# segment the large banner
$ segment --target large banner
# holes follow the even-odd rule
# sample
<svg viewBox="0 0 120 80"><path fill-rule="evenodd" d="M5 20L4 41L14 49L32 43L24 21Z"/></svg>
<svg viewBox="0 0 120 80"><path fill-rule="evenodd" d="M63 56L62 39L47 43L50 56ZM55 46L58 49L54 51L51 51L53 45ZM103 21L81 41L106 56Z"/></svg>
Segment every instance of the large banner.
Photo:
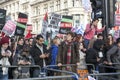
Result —
<svg viewBox="0 0 120 80"><path fill-rule="evenodd" d="M4 28L6 17L6 10L2 9L0 9L0 30L2 30L3 26Z"/></svg>
<svg viewBox="0 0 120 80"><path fill-rule="evenodd" d="M24 34L24 33L28 19L28 16L27 15L23 13L19 13L17 23L15 34L16 35L23 36Z"/></svg>

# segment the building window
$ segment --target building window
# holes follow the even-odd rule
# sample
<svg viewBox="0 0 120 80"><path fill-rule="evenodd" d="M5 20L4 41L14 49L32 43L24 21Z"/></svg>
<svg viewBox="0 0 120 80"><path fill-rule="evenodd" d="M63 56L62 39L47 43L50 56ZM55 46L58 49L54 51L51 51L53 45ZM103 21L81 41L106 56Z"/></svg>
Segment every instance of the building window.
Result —
<svg viewBox="0 0 120 80"><path fill-rule="evenodd" d="M38 15L40 15L40 7L38 7Z"/></svg>
<svg viewBox="0 0 120 80"><path fill-rule="evenodd" d="M75 16L74 14L74 26L80 26L80 14L76 14Z"/></svg>
<svg viewBox="0 0 120 80"><path fill-rule="evenodd" d="M60 0L56 1L56 6L57 10L60 10Z"/></svg>
<svg viewBox="0 0 120 80"><path fill-rule="evenodd" d="M72 0L72 5L74 8L74 0Z"/></svg>
<svg viewBox="0 0 120 80"><path fill-rule="evenodd" d="M28 6L27 5L23 5L23 8L24 12L28 12L27 11Z"/></svg>
<svg viewBox="0 0 120 80"><path fill-rule="evenodd" d="M74 2L75 6L74 4L75 7L79 7L83 4L81 4L81 0L75 0Z"/></svg>
<svg viewBox="0 0 120 80"><path fill-rule="evenodd" d="M48 11L48 5L46 3L44 6L44 13Z"/></svg>
<svg viewBox="0 0 120 80"><path fill-rule="evenodd" d="M37 17L38 13L38 7L35 7L35 14Z"/></svg>
<svg viewBox="0 0 120 80"><path fill-rule="evenodd" d="M54 12L54 2L51 2L50 5L50 12Z"/></svg>
<svg viewBox="0 0 120 80"><path fill-rule="evenodd" d="M40 15L40 7L37 6L37 7L32 8L34 9L33 13L35 17L36 16Z"/></svg>
<svg viewBox="0 0 120 80"><path fill-rule="evenodd" d="M38 21L36 19L35 24L35 30L37 33L38 29Z"/></svg>
<svg viewBox="0 0 120 80"><path fill-rule="evenodd" d="M64 8L68 8L68 4L67 0L65 0L64 3Z"/></svg>

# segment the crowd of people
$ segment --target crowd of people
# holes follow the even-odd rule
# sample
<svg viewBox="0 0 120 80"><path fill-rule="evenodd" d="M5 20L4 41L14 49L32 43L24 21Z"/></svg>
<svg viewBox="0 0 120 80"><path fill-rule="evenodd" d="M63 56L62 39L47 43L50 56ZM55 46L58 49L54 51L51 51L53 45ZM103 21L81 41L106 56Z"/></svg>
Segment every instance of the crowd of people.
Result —
<svg viewBox="0 0 120 80"><path fill-rule="evenodd" d="M0 43L0 66L3 66L1 67L0 68L0 80L6 80L9 78L17 79L34 77L39 77L40 71L43 72L44 72L44 67L48 65L56 65L59 67L50 67L53 68L57 68L57 69L64 64L75 64L77 65L73 67L67 66L68 67L63 67L62 70L68 70L73 72L77 72L77 68L82 69L88 69L89 73L93 73L92 72L93 67L85 65L88 64L92 64L94 65L96 70L100 72L119 72L119 70L111 69L102 67L98 67L100 63L111 66L113 62L114 63L119 63L120 61L120 38L119 38L115 41L113 40L113 36L110 34L108 34L107 38L104 40L101 32L106 28L104 27L101 29L97 29L97 24L99 20L97 19L95 19L91 22L93 23L88 24L86 28L85 33L83 36L80 34L76 34L72 32L68 32L64 38L60 38L59 36L55 36L55 38L53 39L51 39L50 43L47 45L44 43L45 41L44 37L40 34L38 34L35 38L25 39L22 37L19 38L17 42L17 47L16 44L16 40L12 38L10 38L6 36L1 38ZM9 66L27 66L38 65L41 67L41 71L38 67L34 68L26 67L21 67L11 68L5 67L6 65ZM52 76L56 74L55 73L51 71L49 75L49 73L47 73L48 76ZM97 38L93 36L97 35ZM114 66L117 67L119 67L119 65ZM120 78L118 75L119 79L120 79Z"/></svg>

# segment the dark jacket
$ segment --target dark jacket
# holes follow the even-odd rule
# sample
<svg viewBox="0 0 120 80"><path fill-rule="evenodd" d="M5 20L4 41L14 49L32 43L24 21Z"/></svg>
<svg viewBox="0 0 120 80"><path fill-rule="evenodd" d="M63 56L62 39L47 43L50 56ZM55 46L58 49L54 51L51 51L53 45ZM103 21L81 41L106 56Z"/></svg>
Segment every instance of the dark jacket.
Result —
<svg viewBox="0 0 120 80"><path fill-rule="evenodd" d="M43 67L43 59L39 57L41 56L39 55L42 55L42 53L40 49L38 48L36 44L31 48L30 53L32 56L34 60L35 64L35 65L39 65L39 66ZM49 52L49 50L47 50L47 47L44 43L43 45L43 54L46 54L44 53L48 54ZM49 60L49 58L45 58L45 63L48 64Z"/></svg>
<svg viewBox="0 0 120 80"><path fill-rule="evenodd" d="M114 45L111 49L107 51L107 58L108 62L116 63L120 63L120 50L118 46L116 45Z"/></svg>

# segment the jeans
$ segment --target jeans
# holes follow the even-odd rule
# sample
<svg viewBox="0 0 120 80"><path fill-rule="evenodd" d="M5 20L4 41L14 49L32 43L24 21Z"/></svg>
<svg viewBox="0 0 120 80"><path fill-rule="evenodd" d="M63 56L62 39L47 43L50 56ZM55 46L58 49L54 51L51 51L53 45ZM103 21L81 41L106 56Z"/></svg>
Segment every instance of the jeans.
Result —
<svg viewBox="0 0 120 80"><path fill-rule="evenodd" d="M8 74L4 75L2 74L4 73L0 72L0 80L8 80Z"/></svg>
<svg viewBox="0 0 120 80"><path fill-rule="evenodd" d="M86 49L88 49L89 41L91 40L85 39L84 40L84 44Z"/></svg>
<svg viewBox="0 0 120 80"><path fill-rule="evenodd" d="M43 74L47 72L43 69L39 70L41 69L34 69L33 74L34 79L36 77L43 77L47 74Z"/></svg>

